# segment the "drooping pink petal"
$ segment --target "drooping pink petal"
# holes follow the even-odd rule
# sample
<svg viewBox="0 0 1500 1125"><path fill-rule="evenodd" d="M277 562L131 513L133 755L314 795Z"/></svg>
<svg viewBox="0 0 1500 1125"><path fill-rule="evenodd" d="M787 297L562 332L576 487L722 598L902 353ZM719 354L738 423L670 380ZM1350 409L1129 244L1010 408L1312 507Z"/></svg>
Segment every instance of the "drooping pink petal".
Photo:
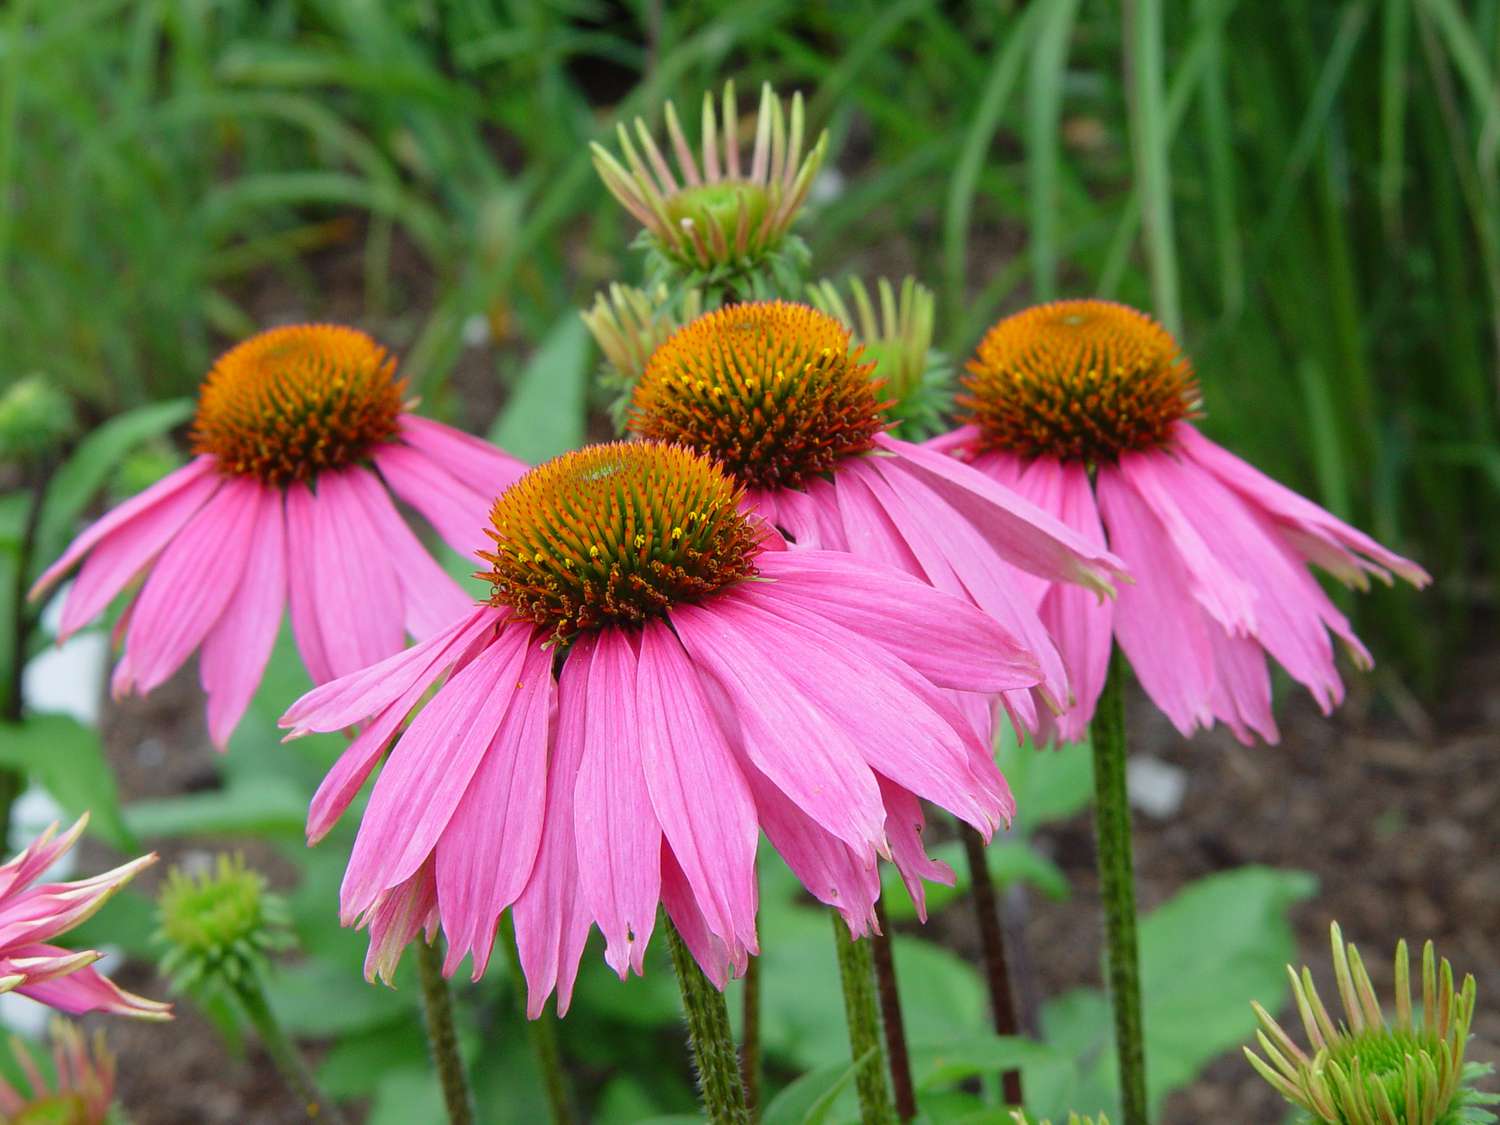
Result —
<svg viewBox="0 0 1500 1125"><path fill-rule="evenodd" d="M366 909L380 892L408 878L430 855L471 780L513 697L526 648L533 643L531 628L515 625L505 629L472 663L454 675L417 716L393 748L374 787L357 835L341 890L341 910L346 920Z"/></svg>
<svg viewBox="0 0 1500 1125"><path fill-rule="evenodd" d="M875 779L851 735L804 694L789 676L784 652L768 655L722 609L733 594L721 595L712 609L693 605L679 605L670 612L672 622L696 666L713 675L731 703L749 759L802 810L872 864L875 851L884 849L884 811Z"/></svg>
<svg viewBox="0 0 1500 1125"><path fill-rule="evenodd" d="M753 799L725 736L700 685L697 672L669 627L660 622L649 622L641 632L637 682L641 763L653 810L670 847L672 862L679 866L710 932L728 948L736 943L753 952L758 949L755 924L757 900L755 857L759 833Z"/></svg>
<svg viewBox="0 0 1500 1125"><path fill-rule="evenodd" d="M725 939L711 930L700 908L700 902L670 848L664 844L661 859L661 890L662 904L688 950L710 981L722 991L731 976L742 976L747 967L750 951L740 944L726 944Z"/></svg>
<svg viewBox="0 0 1500 1125"><path fill-rule="evenodd" d="M593 638L585 636L575 641L558 680L556 728L548 770L542 836L530 879L512 910L519 957L528 986L528 1017L540 1016L547 998L556 988L558 1015L566 1014L582 953L592 922L583 899L574 830L574 797L583 754Z"/></svg>
<svg viewBox="0 0 1500 1125"><path fill-rule="evenodd" d="M340 676L372 665L403 648L404 634L401 594L386 546L369 521L347 470L321 473L317 481L313 512L312 539L316 568L312 586L324 653L333 676Z"/></svg>
<svg viewBox="0 0 1500 1125"><path fill-rule="evenodd" d="M466 595L427 551L399 514L384 487L374 475L362 467L355 467L346 473L351 489L363 506L370 528L385 550L400 589L403 606L403 621L406 631L419 640L439 632L473 607L474 599Z"/></svg>
<svg viewBox="0 0 1500 1125"><path fill-rule="evenodd" d="M382 476L395 494L418 511L428 521L447 544L466 558L488 543L484 533L495 496L482 493L448 472L423 453L411 446L399 442L382 445L372 456Z"/></svg>
<svg viewBox="0 0 1500 1125"><path fill-rule="evenodd" d="M892 857L916 909L919 919L925 923L927 917L923 879L951 886L955 880L953 870L945 864L931 859L927 854L923 839L925 820L919 801L910 791L877 774L887 811L886 829L891 843Z"/></svg>
<svg viewBox="0 0 1500 1125"><path fill-rule="evenodd" d="M762 556L756 561L763 578L774 580L760 592L767 606L783 603L799 607L804 614L818 614L879 643L939 686L975 692L995 692L1030 687L1040 680L1038 660L992 618L968 602L894 570L867 566L852 556L838 552L801 550Z"/></svg>
<svg viewBox="0 0 1500 1125"><path fill-rule="evenodd" d="M1207 438L1189 423L1179 422L1172 435L1177 447L1188 457L1281 524L1302 534L1298 544L1306 557L1324 567L1345 583L1363 584L1362 570L1389 582L1388 570L1420 588L1431 582L1430 576L1418 565L1398 555L1295 492L1277 482Z"/></svg>
<svg viewBox="0 0 1500 1125"><path fill-rule="evenodd" d="M526 472L529 466L487 442L460 430L408 412L401 417L401 437L408 444L421 452L475 492L493 497L506 490Z"/></svg>
<svg viewBox="0 0 1500 1125"><path fill-rule="evenodd" d="M750 583L715 603L716 614L741 633L760 665L774 663L790 646L798 657L784 663L791 688L849 736L867 765L968 822L987 838L1002 820L1008 821L1015 809L1002 777L991 763L985 776L977 778L972 769L978 761L990 762L987 744L981 743L950 697L877 645L862 644L862 638L810 613L800 622L770 615L758 605L760 590Z"/></svg>
<svg viewBox="0 0 1500 1125"><path fill-rule="evenodd" d="M212 502L224 479L195 462L158 483L158 487L177 476L174 486L149 507L137 509L132 519L115 523L108 534L95 540L64 602L58 629L58 641L63 641L98 616L123 589L146 568L204 505ZM131 501L110 513L80 538L80 542L112 517L135 502ZM51 581L44 576L32 589L35 598ZM62 559L48 573L61 573Z"/></svg>
<svg viewBox="0 0 1500 1125"><path fill-rule="evenodd" d="M444 971L451 975L466 954L473 952L473 979L480 979L488 963L500 913L514 902L528 883L540 841L545 798L550 716L555 700L551 651L538 643L527 648L513 699L438 844L436 870L440 911L449 946Z"/></svg>
<svg viewBox="0 0 1500 1125"><path fill-rule="evenodd" d="M146 512L161 507L179 492L206 478L216 479L216 465L212 457L200 456L167 475L137 495L117 506L78 535L59 558L46 569L33 585L28 596L33 599L38 598L94 547ZM179 508L178 528L193 513L195 505ZM202 490L201 485L196 491L200 503L212 489Z"/></svg>
<svg viewBox="0 0 1500 1125"><path fill-rule="evenodd" d="M304 482L297 481L286 487L285 502L288 603L294 637L305 668L314 684L324 684L336 678L327 654L317 610L316 577L318 564L314 530L316 502L311 490Z"/></svg>
<svg viewBox="0 0 1500 1125"><path fill-rule="evenodd" d="M415 686L425 689L470 643L482 637L487 629L499 627L507 618L506 610L480 605L449 624L443 631L355 673L319 685L294 702L279 719L279 726L291 729L288 739L308 733L339 730L372 717Z"/></svg>
<svg viewBox="0 0 1500 1125"><path fill-rule="evenodd" d="M1213 687L1212 704L1215 715L1228 726L1242 745L1253 745L1252 731L1273 745L1279 737L1271 706L1271 685L1265 655L1259 644L1252 639L1232 636L1211 628L1209 632L1214 651L1215 682Z"/></svg>
<svg viewBox="0 0 1500 1125"><path fill-rule="evenodd" d="M1124 572L1120 560L1092 545L1048 514L955 458L881 434L874 439L878 447L897 455L891 458L874 458L888 480L893 472L906 472L924 481L982 532L987 542L1015 566L1048 579L1075 582L1107 594Z"/></svg>
<svg viewBox="0 0 1500 1125"><path fill-rule="evenodd" d="M642 764L642 733L637 711L637 657L628 637L617 630L600 630L590 657L583 754L574 799L575 836L583 898L606 940L606 960L623 979L631 967L639 974L659 906L661 830L652 807Z"/></svg>
<svg viewBox="0 0 1500 1125"><path fill-rule="evenodd" d="M0 902L14 889L23 887L45 872L62 855L69 851L81 836L91 818L86 811L61 836L57 836L58 822L53 822L23 850L0 867Z"/></svg>
<svg viewBox="0 0 1500 1125"><path fill-rule="evenodd" d="M381 980L392 985L402 955L407 946L420 936L430 943L436 936L438 924L437 895L433 861L430 857L408 879L382 892L360 919L360 926L369 930L370 939L364 966L364 974L367 981Z"/></svg>
<svg viewBox="0 0 1500 1125"><path fill-rule="evenodd" d="M226 481L212 502L201 507L158 557L135 603L126 639L136 691L148 693L174 673L200 643L222 613L242 578L248 546L264 488L259 482L238 478Z"/></svg>
<svg viewBox="0 0 1500 1125"><path fill-rule="evenodd" d="M286 599L284 523L282 496L277 489L260 489L252 530L245 545L246 553L243 576L225 611L204 639L199 662L200 681L207 695L207 726L214 746L223 750L258 687L282 621Z"/></svg>
<svg viewBox="0 0 1500 1125"><path fill-rule="evenodd" d="M0 903L0 949L48 941L92 918L111 898L142 870L156 862L157 856L152 852L99 875L76 881L35 885Z"/></svg>
<svg viewBox="0 0 1500 1125"><path fill-rule="evenodd" d="M171 1020L171 1004L151 1000L125 991L91 967L82 967L62 975L40 980L30 980L14 989L22 994L56 1009L72 1014L100 1011L115 1015L148 1020ZM13 963L23 963L28 959L66 958L69 951L46 945L37 945L8 952Z"/></svg>
<svg viewBox="0 0 1500 1125"><path fill-rule="evenodd" d="M1184 513L1180 504L1187 499L1177 494L1169 482L1181 477L1172 471L1175 463L1171 456L1153 453L1124 453L1118 460L1117 475L1151 511L1165 532L1189 579L1186 588L1211 617L1233 636L1255 634L1259 604L1256 586L1243 580L1212 548L1198 529L1215 527L1212 523L1199 523Z"/></svg>
<svg viewBox="0 0 1500 1125"><path fill-rule="evenodd" d="M1114 552L1125 562L1136 582L1122 587L1116 599L1115 636L1145 691L1185 737L1212 724L1213 648L1208 630L1214 626L1196 602L1182 595L1189 585L1189 574L1155 515L1112 466L1099 468L1096 486L1101 513Z"/></svg>

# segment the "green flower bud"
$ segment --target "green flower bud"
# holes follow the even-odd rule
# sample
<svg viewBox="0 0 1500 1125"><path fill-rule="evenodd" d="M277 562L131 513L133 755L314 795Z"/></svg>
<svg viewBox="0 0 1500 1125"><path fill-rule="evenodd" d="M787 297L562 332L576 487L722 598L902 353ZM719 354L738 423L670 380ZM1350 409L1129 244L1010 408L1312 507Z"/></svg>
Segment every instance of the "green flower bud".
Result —
<svg viewBox="0 0 1500 1125"><path fill-rule="evenodd" d="M246 867L242 856L220 854L211 868L195 877L173 867L158 900L158 930L154 939L168 948L161 967L178 990L194 991L224 984L236 989L265 969L268 955L291 946L288 910L282 898L267 891L264 876Z"/></svg>
<svg viewBox="0 0 1500 1125"><path fill-rule="evenodd" d="M77 423L71 402L67 395L41 374L31 374L19 380L0 396L0 460L34 460L54 451L76 431Z"/></svg>

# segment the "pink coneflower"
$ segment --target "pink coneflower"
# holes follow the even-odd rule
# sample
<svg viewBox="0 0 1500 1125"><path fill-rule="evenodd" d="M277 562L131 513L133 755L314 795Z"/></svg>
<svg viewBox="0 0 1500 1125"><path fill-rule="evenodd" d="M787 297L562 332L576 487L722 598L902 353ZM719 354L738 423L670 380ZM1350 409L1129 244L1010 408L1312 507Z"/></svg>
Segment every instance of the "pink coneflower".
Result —
<svg viewBox="0 0 1500 1125"><path fill-rule="evenodd" d="M393 504L391 493L419 511L448 543L466 549L492 495L518 478L525 466L478 439L410 413L394 357L364 333L337 325L277 327L252 337L221 356L203 382L193 432L194 460L88 527L38 580L31 597L40 596L81 559L84 563L63 607L59 636L63 639L101 614L113 598L144 570L146 578L116 628L124 647L111 684L116 695L157 688L198 648L211 739L223 749L260 681L287 603L304 666L319 684L399 652L408 636L426 637L461 613L468 601L421 544Z"/></svg>
<svg viewBox="0 0 1500 1125"><path fill-rule="evenodd" d="M114 1095L116 1063L106 1046L102 1032L96 1032L91 1045L76 1026L59 1018L51 1027L53 1077L49 1081L19 1038L11 1037L12 1055L26 1082L19 1089L0 1077L0 1119L18 1125L106 1125Z"/></svg>
<svg viewBox="0 0 1500 1125"><path fill-rule="evenodd" d="M371 721L326 777L309 810L309 839L319 839L351 802L410 712L446 672L447 680L396 741L370 796L342 888L342 916L372 929L367 972L389 977L404 945L440 924L448 939L447 973L472 953L476 978L485 970L500 912L512 906L534 1016L555 986L565 1010L588 929L597 922L617 972L638 971L661 903L708 976L720 986L757 951L755 853L761 830L814 896L840 909L854 934L867 931L879 891L876 856L891 857L911 882L935 872L921 845L923 797L988 834L1012 814L1011 796L984 743L956 708L952 695L1021 689L1038 681L1037 662L982 611L906 576L833 551L787 551L741 508L742 491L709 459L679 446L634 441L586 448L535 468L495 502L484 558L493 596L442 633L361 673L316 688L281 720L295 735Z"/></svg>
<svg viewBox="0 0 1500 1125"><path fill-rule="evenodd" d="M50 944L53 939L91 917L110 897L141 870L156 861L156 855L147 855L93 878L67 883L32 884L77 841L87 823L87 814L60 837L54 838L56 824L49 828L27 848L0 868L0 993L14 991L70 1014L98 1011L144 1019L170 1019L170 1005L127 993L90 966L104 955L92 950L73 952Z"/></svg>
<svg viewBox="0 0 1500 1125"><path fill-rule="evenodd" d="M1047 581L1078 583L1095 593L1108 592L1121 569L1117 559L1037 506L953 459L891 436L872 370L844 324L810 306L773 300L732 305L699 317L669 337L653 354L634 392L629 426L642 437L680 443L713 457L746 486L747 504L799 547L847 551L896 568L976 603L1038 657L1044 677L1034 690L1007 692L1005 702L1020 723L1034 727L1040 713L1066 706L1070 689L1062 661L1039 618L1033 584L1016 582L1014 566Z"/></svg>
<svg viewBox="0 0 1500 1125"><path fill-rule="evenodd" d="M1223 721L1241 741L1276 740L1266 653L1309 690L1326 714L1344 695L1329 634L1341 639L1357 664L1368 668L1372 659L1304 564L1313 562L1347 584L1365 587L1371 574L1389 583L1392 573L1420 587L1430 581L1425 572L1205 438L1189 421L1200 401L1191 365L1169 333L1145 314L1112 302L1072 299L1032 308L996 323L983 340L965 378L966 425L930 443L1053 513L1100 550L1107 544L1136 578L1112 604L1099 604L1069 588L1014 576L1036 588L1042 614L1072 672L1076 704L1057 721L1056 732L1067 741L1085 731L1104 683L1113 635L1147 693L1184 735Z"/></svg>

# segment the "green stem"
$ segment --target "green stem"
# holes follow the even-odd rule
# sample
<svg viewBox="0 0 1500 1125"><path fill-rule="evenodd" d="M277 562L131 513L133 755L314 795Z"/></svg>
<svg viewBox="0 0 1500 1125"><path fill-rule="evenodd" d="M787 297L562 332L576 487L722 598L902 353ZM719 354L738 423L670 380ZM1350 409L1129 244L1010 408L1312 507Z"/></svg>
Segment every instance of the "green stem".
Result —
<svg viewBox="0 0 1500 1125"><path fill-rule="evenodd" d="M682 995L683 1005L705 1111L710 1125L749 1125L750 1117L740 1070L740 1064L723 995L702 973L673 924L668 920L664 926Z"/></svg>
<svg viewBox="0 0 1500 1125"><path fill-rule="evenodd" d="M1090 727L1094 761L1095 813L1098 871L1106 924L1110 994L1113 1007L1124 1125L1147 1125L1144 1039L1141 1009L1138 946L1132 860L1130 812L1126 787L1126 745L1123 691L1123 659L1117 648L1112 651L1107 679Z"/></svg>
<svg viewBox="0 0 1500 1125"><path fill-rule="evenodd" d="M538 1067L541 1073L554 1125L571 1125L575 1120L569 1097L565 1070L562 1063L556 1035L556 1017L545 1009L537 1019L525 1021ZM513 981L519 1004L524 1014L528 988L515 943L513 929L507 916L508 949Z"/></svg>
<svg viewBox="0 0 1500 1125"><path fill-rule="evenodd" d="M419 940L415 942L429 1045L451 1125L472 1125L474 1119L473 1106L464 1065L459 1048L449 987L442 974L442 959L437 944Z"/></svg>
<svg viewBox="0 0 1500 1125"><path fill-rule="evenodd" d="M335 1103L323 1096L301 1053L281 1026L270 1008L258 978L248 974L232 987L249 1021L289 1087L302 1104L309 1119L319 1119L342 1125L345 1120Z"/></svg>
<svg viewBox="0 0 1500 1125"><path fill-rule="evenodd" d="M851 1056L857 1067L855 1080L863 1125L894 1125L898 1120L888 1083L877 1007L873 960L869 941L852 941L845 923L836 912L831 912L851 1047Z"/></svg>
<svg viewBox="0 0 1500 1125"><path fill-rule="evenodd" d="M747 1104L752 1121L758 1121L760 1117L761 1060L760 1055L760 986L759 957L751 957L748 963L744 978L741 1047L741 1070L746 1092Z"/></svg>

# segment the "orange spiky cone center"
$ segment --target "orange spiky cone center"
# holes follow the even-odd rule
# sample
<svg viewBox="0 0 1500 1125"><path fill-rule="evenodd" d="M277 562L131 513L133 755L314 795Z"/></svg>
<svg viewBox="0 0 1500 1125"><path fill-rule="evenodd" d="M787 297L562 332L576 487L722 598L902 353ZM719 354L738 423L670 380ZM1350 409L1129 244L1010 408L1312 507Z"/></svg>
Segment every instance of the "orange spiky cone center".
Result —
<svg viewBox="0 0 1500 1125"><path fill-rule="evenodd" d="M371 447L396 436L405 383L395 377L396 359L364 332L342 326L317 324L281 327L258 333L221 355L203 382L192 432L193 451L213 455L223 472L255 477L270 485L311 480L320 470L340 468L365 458Z"/></svg>
<svg viewBox="0 0 1500 1125"><path fill-rule="evenodd" d="M566 641L580 631L611 625L632 626L662 615L674 605L698 601L757 572L753 562L760 549L760 534L739 509L742 490L708 459L684 447L650 442L616 442L573 451L531 470L495 501L487 533L495 548L477 553L491 568L475 575L491 584L491 603L549 630L557 641Z"/></svg>
<svg viewBox="0 0 1500 1125"><path fill-rule="evenodd" d="M772 300L733 305L703 315L677 331L653 353L635 389L630 416L631 431L646 438L683 444L713 458L747 487L767 489L794 487L833 469L842 458L869 450L884 424L883 406L861 348L851 347L851 332L836 319L807 305Z"/></svg>
<svg viewBox="0 0 1500 1125"><path fill-rule="evenodd" d="M1200 397L1191 365L1171 334L1152 318L1125 305L1099 300L1067 300L1036 306L999 321L986 334L968 365L958 402L963 420L979 427L985 446L1029 457L1049 457L1093 463L1114 461L1124 452L1157 448L1169 443L1174 424L1196 412Z"/></svg>

